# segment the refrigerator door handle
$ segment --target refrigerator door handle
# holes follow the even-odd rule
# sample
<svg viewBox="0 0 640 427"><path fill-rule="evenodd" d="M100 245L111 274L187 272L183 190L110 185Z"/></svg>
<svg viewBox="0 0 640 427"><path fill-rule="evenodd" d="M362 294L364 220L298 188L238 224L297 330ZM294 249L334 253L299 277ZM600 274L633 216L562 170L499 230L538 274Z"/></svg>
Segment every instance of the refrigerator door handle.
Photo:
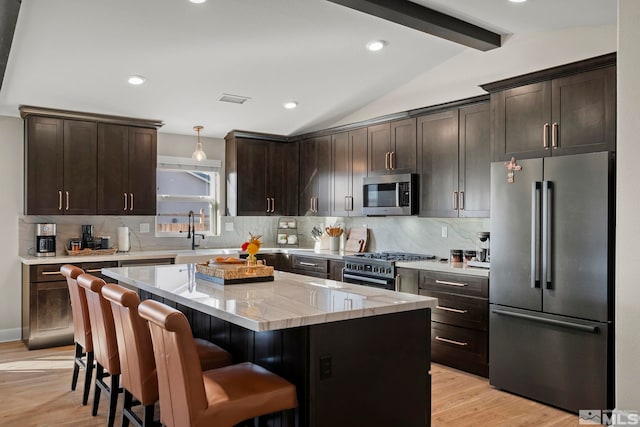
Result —
<svg viewBox="0 0 640 427"><path fill-rule="evenodd" d="M553 213L552 210L552 190L553 186L551 181L543 181L542 184L542 235L542 276L541 278L544 282L544 287L547 289L552 289L552 269L551 260L552 256L551 239L552 226L551 221Z"/></svg>
<svg viewBox="0 0 640 427"><path fill-rule="evenodd" d="M573 329L585 332L598 333L598 327L586 325L565 321L541 317L520 313L497 309L492 309L492 313L496 314L501 315L523 319L551 325Z"/></svg>
<svg viewBox="0 0 640 427"><path fill-rule="evenodd" d="M531 222L531 288L540 288L540 206L540 194L542 183L538 181L534 181L532 185Z"/></svg>

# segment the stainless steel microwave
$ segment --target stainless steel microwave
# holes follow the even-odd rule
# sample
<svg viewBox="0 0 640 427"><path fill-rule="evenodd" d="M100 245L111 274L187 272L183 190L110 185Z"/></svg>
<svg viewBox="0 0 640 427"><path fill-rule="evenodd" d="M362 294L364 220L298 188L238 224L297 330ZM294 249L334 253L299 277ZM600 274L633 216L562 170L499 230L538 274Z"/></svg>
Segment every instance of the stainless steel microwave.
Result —
<svg viewBox="0 0 640 427"><path fill-rule="evenodd" d="M408 173L406 174L398 174L363 177L363 214L372 216L377 215L412 215L417 213L417 175Z"/></svg>

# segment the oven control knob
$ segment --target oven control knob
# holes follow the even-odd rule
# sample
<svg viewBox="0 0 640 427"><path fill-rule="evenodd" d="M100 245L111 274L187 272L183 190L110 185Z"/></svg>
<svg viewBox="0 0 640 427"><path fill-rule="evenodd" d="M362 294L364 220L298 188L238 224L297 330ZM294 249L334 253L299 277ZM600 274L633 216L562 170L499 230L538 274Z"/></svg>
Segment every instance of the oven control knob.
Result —
<svg viewBox="0 0 640 427"><path fill-rule="evenodd" d="M373 267L373 272L375 273L379 272L379 271L378 267Z"/></svg>

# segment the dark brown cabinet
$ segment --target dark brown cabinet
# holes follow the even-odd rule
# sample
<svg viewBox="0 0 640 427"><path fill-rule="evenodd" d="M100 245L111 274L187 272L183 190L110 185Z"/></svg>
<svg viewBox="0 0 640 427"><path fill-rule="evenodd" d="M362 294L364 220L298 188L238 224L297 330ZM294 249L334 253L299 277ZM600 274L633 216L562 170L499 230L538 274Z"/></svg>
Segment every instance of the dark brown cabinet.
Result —
<svg viewBox="0 0 640 427"><path fill-rule="evenodd" d="M72 344L73 340L73 319L69 294L66 280L59 271L62 264L46 264L44 265L23 265L22 314L22 338L29 349L33 349ZM86 272L105 279L100 273L100 268L117 267L117 262L84 263L77 265Z"/></svg>
<svg viewBox="0 0 640 427"><path fill-rule="evenodd" d="M98 124L98 134L97 195L97 213L101 215L156 215L156 175L157 153L157 133L156 129L107 124Z"/></svg>
<svg viewBox="0 0 640 427"><path fill-rule="evenodd" d="M297 189L298 159L297 144L269 140L238 137L231 133L226 138L226 157L225 161L227 180L227 214L233 216L297 215Z"/></svg>
<svg viewBox="0 0 640 427"><path fill-rule="evenodd" d="M290 258L291 264L291 272L304 275L321 278L329 278L330 274L329 263L329 259L324 258L292 254Z"/></svg>
<svg viewBox="0 0 640 427"><path fill-rule="evenodd" d="M329 271L330 269L329 277L330 279L338 281L342 281L343 279L343 272L345 265L344 261L333 260L329 260Z"/></svg>
<svg viewBox="0 0 640 427"><path fill-rule="evenodd" d="M490 174L491 150L489 105L485 102L464 107L418 117L417 122L418 127L417 132L419 157L420 185L421 198L419 211L421 216L436 217L488 217L490 208Z"/></svg>
<svg viewBox="0 0 640 427"><path fill-rule="evenodd" d="M433 297L438 299L438 305L432 310L431 325L431 347L432 361L486 377L488 376L488 290L489 282L488 278L456 274L421 270L420 275L420 295Z"/></svg>
<svg viewBox="0 0 640 427"><path fill-rule="evenodd" d="M74 120L63 120L58 118L35 116L30 116L25 119L26 179L26 214L31 215L88 215L96 213L96 188L97 176L96 172L97 154L97 125L93 122Z"/></svg>
<svg viewBox="0 0 640 427"><path fill-rule="evenodd" d="M362 178L367 176L367 129L363 128L353 131L340 133L331 136L332 158L332 175L330 213L334 216L362 216Z"/></svg>
<svg viewBox="0 0 640 427"><path fill-rule="evenodd" d="M414 294L419 294L419 274L420 270L415 269L403 268L396 268L396 291Z"/></svg>
<svg viewBox="0 0 640 427"><path fill-rule="evenodd" d="M606 67L507 89L492 93L491 100L494 113L494 161L507 161L514 157L518 159L574 154L599 151L615 151L616 103L616 66Z"/></svg>
<svg viewBox="0 0 640 427"><path fill-rule="evenodd" d="M368 174L373 175L394 172L406 172L415 173L417 165L416 162L416 118L411 118L373 126L368 128Z"/></svg>
<svg viewBox="0 0 640 427"><path fill-rule="evenodd" d="M299 195L299 215L306 215L329 216L330 212L331 159L331 140L330 136L323 136L300 141L300 176L299 180L300 190Z"/></svg>

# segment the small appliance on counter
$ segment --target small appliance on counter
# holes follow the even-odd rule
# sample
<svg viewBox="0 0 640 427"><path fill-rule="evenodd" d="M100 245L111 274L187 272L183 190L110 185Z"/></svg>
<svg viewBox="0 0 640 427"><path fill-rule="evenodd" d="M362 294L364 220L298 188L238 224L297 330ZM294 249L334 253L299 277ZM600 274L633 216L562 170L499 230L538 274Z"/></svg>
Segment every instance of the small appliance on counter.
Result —
<svg viewBox="0 0 640 427"><path fill-rule="evenodd" d="M490 232L476 232L477 242L476 259L467 262L467 265L471 267L490 268Z"/></svg>
<svg viewBox="0 0 640 427"><path fill-rule="evenodd" d="M82 249L94 249L95 247L93 227L93 225L82 225Z"/></svg>
<svg viewBox="0 0 640 427"><path fill-rule="evenodd" d="M35 256L56 256L56 224L36 224L36 247Z"/></svg>
<svg viewBox="0 0 640 427"><path fill-rule="evenodd" d="M118 252L129 252L130 248L129 227L118 227L117 231L118 247Z"/></svg>

